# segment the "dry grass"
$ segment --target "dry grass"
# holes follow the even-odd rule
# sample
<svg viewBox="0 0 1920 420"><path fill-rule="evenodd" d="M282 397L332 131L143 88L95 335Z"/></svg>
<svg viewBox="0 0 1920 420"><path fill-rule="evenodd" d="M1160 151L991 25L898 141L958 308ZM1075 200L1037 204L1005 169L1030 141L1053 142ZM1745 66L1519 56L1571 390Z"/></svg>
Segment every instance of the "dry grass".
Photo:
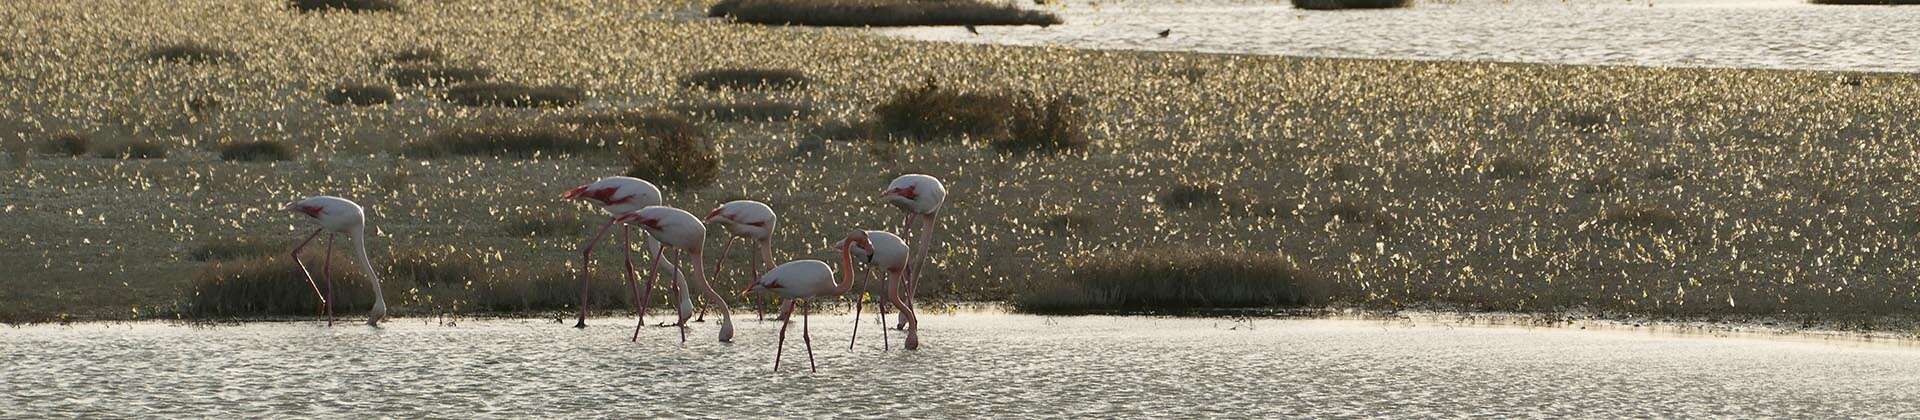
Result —
<svg viewBox="0 0 1920 420"><path fill-rule="evenodd" d="M1069 272L1014 298L1015 307L1021 311L1044 313L1075 313L1117 311L1180 311L1240 308L1265 308L1324 304L1331 299L1331 290L1326 284L1300 271L1290 258L1277 254L1179 249L1125 251L1081 258L1071 262Z"/></svg>
<svg viewBox="0 0 1920 420"><path fill-rule="evenodd" d="M448 64L408 64L390 68L385 71L385 75L397 85L404 87L423 87L442 86L483 81L493 76L493 70L484 67Z"/></svg>
<svg viewBox="0 0 1920 420"><path fill-rule="evenodd" d="M276 140L240 140L223 142L217 148L221 159L225 161L260 162L285 161L294 159L296 153L293 147L282 141Z"/></svg>
<svg viewBox="0 0 1920 420"><path fill-rule="evenodd" d="M1809 3L1823 5L1920 5L1920 0L1808 0Z"/></svg>
<svg viewBox="0 0 1920 420"><path fill-rule="evenodd" d="M403 155L419 158L429 158L458 155L529 157L584 153L605 150L618 141L599 136L605 131L576 129L560 125L536 122L520 123L481 123L470 126L456 127L436 132L427 138L405 144L402 149Z"/></svg>
<svg viewBox="0 0 1920 420"><path fill-rule="evenodd" d="M385 274L384 281L412 285L419 288L451 287L463 289L468 285L489 280L489 269L483 258L451 247L436 249L420 249L408 250L397 253L390 258Z"/></svg>
<svg viewBox="0 0 1920 420"><path fill-rule="evenodd" d="M685 123L672 126L663 126L641 132L645 136L636 142L627 143L625 153L628 163L627 176L650 180L665 187L680 186L700 186L711 182L719 172L720 158L710 144L710 139L705 131L694 125Z"/></svg>
<svg viewBox="0 0 1920 420"><path fill-rule="evenodd" d="M364 12L395 11L399 10L399 6L390 0L288 0L289 7L302 12L323 12L338 11L359 13Z"/></svg>
<svg viewBox="0 0 1920 420"><path fill-rule="evenodd" d="M471 302L479 310L499 312L573 311L580 299L579 274L573 266L565 269L554 269L513 272L509 275L498 276L475 285ZM631 294L617 270L598 270L590 285L589 306L596 309L631 308ZM656 291L653 295L657 298L663 294Z"/></svg>
<svg viewBox="0 0 1920 420"><path fill-rule="evenodd" d="M1413 0L1291 0L1294 8L1312 10L1372 9L1384 9L1412 7Z"/></svg>
<svg viewBox="0 0 1920 420"><path fill-rule="evenodd" d="M587 228L587 224L579 215L577 211L569 209L561 211L547 211L516 213L506 217L502 222L502 232L509 236L520 237L562 237L581 234Z"/></svg>
<svg viewBox="0 0 1920 420"><path fill-rule="evenodd" d="M395 51L387 56L387 61L391 63L398 63L402 64L411 63L433 62L443 60L446 55L434 47L416 46Z"/></svg>
<svg viewBox="0 0 1920 420"><path fill-rule="evenodd" d="M885 101L874 107L872 111L882 129L893 134L907 136L924 142L966 136L992 136L1004 131L1006 119L1005 111L1013 107L1015 100L1006 94L967 92L944 87L935 79L929 78L917 85L898 89Z"/></svg>
<svg viewBox="0 0 1920 420"><path fill-rule="evenodd" d="M189 258L194 261L219 261L256 258L288 253L293 245L275 242L244 238L223 238L199 243L189 250Z"/></svg>
<svg viewBox="0 0 1920 420"><path fill-rule="evenodd" d="M1664 209L1640 205L1628 205L1610 209L1603 213L1598 221L1603 225L1626 229L1641 229L1662 234L1678 234L1687 231L1687 220L1672 212Z"/></svg>
<svg viewBox="0 0 1920 420"><path fill-rule="evenodd" d="M569 107L579 104L585 94L581 89L563 86L533 86L516 83L492 82L473 82L454 86L443 96L446 101L464 106L475 107L491 106L508 107Z"/></svg>
<svg viewBox="0 0 1920 420"><path fill-rule="evenodd" d="M996 150L1005 153L1056 153L1085 150L1090 143L1086 130L1087 121L1085 115L1080 111L1072 98L1066 95L1044 98L1031 93L1023 93L1010 111L1006 135L989 140L989 145Z"/></svg>
<svg viewBox="0 0 1920 420"><path fill-rule="evenodd" d="M50 135L40 148L45 153L72 156L80 156L86 154L90 149L91 142L88 137L77 132L61 132Z"/></svg>
<svg viewBox="0 0 1920 420"><path fill-rule="evenodd" d="M250 259L210 263L194 280L189 289L181 314L194 317L301 316L321 314L320 301L296 264L284 254ZM344 254L335 253L329 269L334 276L335 314L367 311L372 307L372 293L366 282ZM322 256L310 254L304 258L316 282L321 282ZM326 291L324 283L320 285L322 293Z"/></svg>
<svg viewBox="0 0 1920 420"><path fill-rule="evenodd" d="M717 122L738 122L759 121L763 122L786 121L811 117L815 112L813 108L807 105L765 101L737 101L739 102L712 103L676 106L672 108L675 112L695 118Z"/></svg>
<svg viewBox="0 0 1920 420"><path fill-rule="evenodd" d="M789 90L804 89L810 80L803 71L788 69L737 68L724 68L707 70L691 74L681 78L680 83L683 87L711 90L737 89L741 90L766 89L771 90Z"/></svg>
<svg viewBox="0 0 1920 420"><path fill-rule="evenodd" d="M398 95L392 87L379 85L351 84L341 84L325 91L323 98L326 103L337 106L345 105L362 106L380 105L392 102L398 99Z"/></svg>
<svg viewBox="0 0 1920 420"><path fill-rule="evenodd" d="M142 55L146 61L160 63L202 64L223 62L238 58L238 54L228 49L195 42L184 42L153 47Z"/></svg>
<svg viewBox="0 0 1920 420"><path fill-rule="evenodd" d="M103 158L127 160L162 159L167 156L169 147L166 143L153 140L135 140L108 147L96 149L96 156Z"/></svg>
<svg viewBox="0 0 1920 420"><path fill-rule="evenodd" d="M998 4L975 0L722 0L708 9L709 17L727 17L736 22L772 25L863 27L991 25L1033 25L1046 26L1062 23L1056 15L1043 11L1022 9L1010 4Z"/></svg>

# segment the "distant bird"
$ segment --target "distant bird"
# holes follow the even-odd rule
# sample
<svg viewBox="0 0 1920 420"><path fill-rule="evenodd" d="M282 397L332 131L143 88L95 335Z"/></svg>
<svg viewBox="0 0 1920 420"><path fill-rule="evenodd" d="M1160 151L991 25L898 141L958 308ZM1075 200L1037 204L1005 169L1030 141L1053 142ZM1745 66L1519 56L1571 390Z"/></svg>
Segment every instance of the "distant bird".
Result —
<svg viewBox="0 0 1920 420"><path fill-rule="evenodd" d="M761 202L749 200L738 200L725 203L709 212L706 222L720 224L725 227L730 235L716 260L713 277L719 276L727 254L735 238L744 238L756 244L751 270L756 274L746 280L749 284L761 274L773 267L772 238L777 225L777 216L770 206ZM757 316L764 320L764 314L755 306Z"/></svg>
<svg viewBox="0 0 1920 420"><path fill-rule="evenodd" d="M780 331L774 369L778 371L784 348L784 342L790 321L789 316L797 305L807 305L806 299L842 295L853 289L852 255L843 241L841 246L842 268L846 272L845 282L835 283L833 270L824 262L817 260L801 260L786 263L776 267L749 285L743 293L763 290L774 292L786 298L781 309L782 326ZM817 371L812 350L806 308L802 307L803 329L803 339L808 353L810 370Z"/></svg>
<svg viewBox="0 0 1920 420"><path fill-rule="evenodd" d="M368 326L376 326L387 317L387 306L385 302L379 276L370 263L366 250L365 237L365 214L363 208L352 201L332 196L314 196L289 204L284 210L307 216L319 225L316 230L292 250L291 255L321 302L327 316L329 327L334 323L333 303L334 289L330 271L334 237L340 234L350 234L355 251L353 258L370 284L375 298L374 306L367 321ZM328 233L326 257L321 274L326 285L326 293L323 295L304 264L299 259L302 249L322 233Z"/></svg>
<svg viewBox="0 0 1920 420"><path fill-rule="evenodd" d="M1161 38L1165 38L1169 37L1171 33L1171 29L1166 29L1157 33L1158 37Z"/></svg>
<svg viewBox="0 0 1920 420"><path fill-rule="evenodd" d="M722 318L718 341L731 342L734 332L728 304L711 286L706 275L703 250L707 229L702 220L683 210L662 206L650 206L640 210L620 215L615 219L619 222L640 227L666 247L678 248L688 256L695 286L702 292L708 304L718 305L718 312ZM688 286L683 283L678 269L672 269L681 294L678 326L682 327L682 341L685 341L685 323L691 316L690 301L684 297ZM660 249L655 248L653 257L662 262L666 259ZM636 338L639 329L642 324L636 326Z"/></svg>
<svg viewBox="0 0 1920 420"><path fill-rule="evenodd" d="M660 190L651 182L631 177L616 176L603 178L592 183L575 187L562 195L562 199L581 200L594 204L610 215L608 221L587 241L581 245L582 265L580 282L581 288L578 317L575 328L586 328L585 320L588 313L593 249L614 225L618 216L650 206L661 205L663 200ZM659 277L659 270L654 271L646 284L644 297L638 284L632 261L631 240L632 228L623 228L621 248L625 254L626 271L623 275L627 281L634 297L636 315L644 320L645 304L650 298L653 281ZM658 253L660 244L649 236L646 240L646 246L650 253Z"/></svg>
<svg viewBox="0 0 1920 420"><path fill-rule="evenodd" d="M888 278L884 283L886 292L885 301L876 305L880 308L883 340L886 340L885 309L888 304L900 309L902 322L908 324L905 347L908 351L918 349L917 330L917 318L913 310L902 301L900 291L908 270L908 259L910 249L905 241L898 236L884 231L854 231L834 246L848 249L855 261L865 265L879 267L886 271ZM860 297L856 295L854 299L856 304L854 338L849 340L851 349L857 336L861 303Z"/></svg>
<svg viewBox="0 0 1920 420"><path fill-rule="evenodd" d="M980 35L977 29L974 25L964 25L966 30L974 35Z"/></svg>
<svg viewBox="0 0 1920 420"><path fill-rule="evenodd" d="M917 291L919 274L923 271L925 255L930 250L937 224L935 218L943 203L947 192L940 180L932 176L921 174L907 174L895 178L881 194L880 199L899 208L905 213L901 233L915 238L914 254L910 256L908 263L909 272L906 278L906 303L912 306ZM904 329L905 319L895 328ZM926 231L916 233L919 228Z"/></svg>

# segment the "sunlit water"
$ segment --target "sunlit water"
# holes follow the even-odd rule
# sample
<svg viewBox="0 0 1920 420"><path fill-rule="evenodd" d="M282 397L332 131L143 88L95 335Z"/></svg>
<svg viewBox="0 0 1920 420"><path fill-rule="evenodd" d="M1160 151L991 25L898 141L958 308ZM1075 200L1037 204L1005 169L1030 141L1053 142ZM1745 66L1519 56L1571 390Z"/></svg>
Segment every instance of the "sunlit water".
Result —
<svg viewBox="0 0 1920 420"><path fill-rule="evenodd" d="M1419 2L1412 8L1391 10L1303 11L1282 0L1135 0L1101 1L1074 0L1051 6L1028 6L1057 12L1067 24L1048 27L982 27L978 36L956 27L885 29L880 32L915 39L1103 49L1168 50L1302 56L1635 65L1891 71L1920 72L1920 37L1913 32L1920 19L1920 7L1810 5L1801 0L1569 0ZM1156 33L1170 29L1170 36L1161 39Z"/></svg>
<svg viewBox="0 0 1920 420"><path fill-rule="evenodd" d="M712 325L698 325L684 348L671 328L647 328L638 344L630 343L620 319L604 319L584 332L547 320L464 321L451 328L406 319L377 330L351 324L330 328L304 322L201 328L161 324L44 326L0 330L0 406L10 415L167 417L368 414L399 416L659 415L831 417L835 416L996 417L1023 415L1287 416L1536 415L1595 417L1666 415L1863 416L1920 416L1920 350L1907 346L1758 338L1691 337L1627 331L1469 327L1372 321L1045 317L986 314L926 316L923 351L883 351L870 317L858 349L847 349L848 316L812 316L819 373L808 373L796 324L781 372L771 371L776 323L742 322L737 344L711 343Z"/></svg>

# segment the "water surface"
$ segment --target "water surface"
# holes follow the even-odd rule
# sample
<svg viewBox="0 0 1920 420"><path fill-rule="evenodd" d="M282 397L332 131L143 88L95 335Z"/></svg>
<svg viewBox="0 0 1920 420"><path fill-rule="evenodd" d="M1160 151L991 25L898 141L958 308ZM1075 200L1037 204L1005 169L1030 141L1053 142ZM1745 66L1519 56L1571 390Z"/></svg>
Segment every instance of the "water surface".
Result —
<svg viewBox="0 0 1920 420"><path fill-rule="evenodd" d="M1839 342L1673 336L1631 331L1466 327L1381 321L1046 317L993 314L927 315L921 352L882 351L870 318L858 349L847 350L848 316L813 316L818 373L808 373L796 325L781 373L771 371L776 323L742 322L737 344L711 343L712 325L699 325L684 348L671 328L647 328L639 344L627 342L629 320L605 319L584 332L550 320L463 321L453 328L406 319L377 330L351 324L330 328L307 322L200 328L161 324L45 326L0 329L0 405L8 415L181 417L376 414L390 416L554 416L571 415L760 417L770 415L805 417L902 415L915 417L1098 416L1428 416L1494 415L1583 417L1741 415L1797 417L1920 416L1920 348Z"/></svg>
<svg viewBox="0 0 1920 420"><path fill-rule="evenodd" d="M1820 6L1797 0L1549 0L1418 2L1413 8L1388 10L1304 11L1278 0L1073 0L1033 7L1056 11L1067 23L1050 27L982 27L978 36L956 27L885 29L883 33L915 39L1102 49L1129 49L1304 56L1628 65L1811 69L1920 72L1920 36L1915 36L1915 23L1920 21L1920 6ZM1156 36L1161 30L1172 30L1167 38Z"/></svg>

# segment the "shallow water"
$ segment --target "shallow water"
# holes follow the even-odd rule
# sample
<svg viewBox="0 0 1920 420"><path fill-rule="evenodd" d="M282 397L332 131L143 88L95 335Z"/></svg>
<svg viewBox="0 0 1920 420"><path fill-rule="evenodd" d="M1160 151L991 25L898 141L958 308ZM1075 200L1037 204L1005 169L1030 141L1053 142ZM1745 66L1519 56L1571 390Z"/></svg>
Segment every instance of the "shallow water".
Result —
<svg viewBox="0 0 1920 420"><path fill-rule="evenodd" d="M956 27L885 29L882 33L917 39L1103 49L1166 50L1304 56L1666 66L1773 68L1920 72L1920 38L1912 30L1920 18L1920 7L1854 6L1817 6L1798 0L1643 0L1495 1L1419 2L1412 8L1396 10L1305 11L1292 8L1287 1L1211 0L1140 0L1098 1L1074 0L1050 6L1030 6L1057 12L1067 24L1048 27L982 27L978 36ZM1170 37L1160 39L1155 33L1171 28Z"/></svg>
<svg viewBox="0 0 1920 420"><path fill-rule="evenodd" d="M735 345L711 343L712 324L697 325L684 348L671 328L647 328L636 345L619 319L604 319L584 332L550 320L470 320L448 328L406 319L377 330L351 324L330 328L307 322L200 328L161 324L46 326L0 329L0 405L9 415L128 416L326 415L356 413L396 416L557 416L571 414L638 416L828 416L1001 417L1015 415L1291 416L1534 415L1597 417L1666 415L1859 416L1920 416L1920 350L1909 346L1767 339L1672 336L1640 332L1429 325L1378 321L1075 317L1054 318L996 314L928 315L921 352L883 351L869 317L859 349L847 350L848 317L843 314L812 317L819 373L808 373L796 325L781 373L771 369L776 323L743 321Z"/></svg>

